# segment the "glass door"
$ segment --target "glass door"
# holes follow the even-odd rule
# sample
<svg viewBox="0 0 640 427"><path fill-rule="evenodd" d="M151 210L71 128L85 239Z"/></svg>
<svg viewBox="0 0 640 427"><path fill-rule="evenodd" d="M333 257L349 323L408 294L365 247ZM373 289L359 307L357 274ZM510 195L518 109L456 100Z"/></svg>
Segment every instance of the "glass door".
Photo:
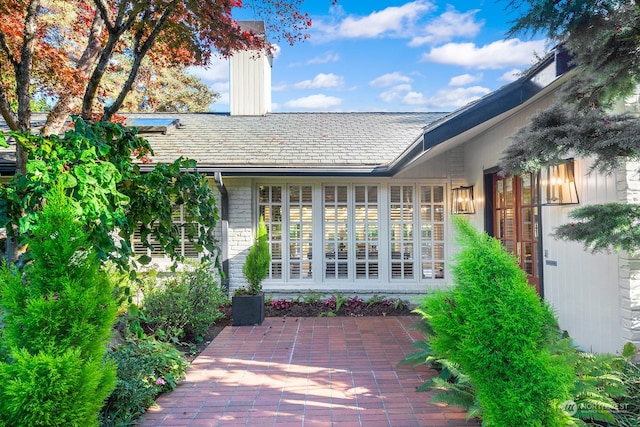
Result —
<svg viewBox="0 0 640 427"><path fill-rule="evenodd" d="M502 177L497 174L493 174L493 221L494 237L500 240L508 252L515 255L521 267L527 275L529 283L540 293L539 260L539 231L538 221L539 211L537 198L538 192L536 176L532 172L518 176L510 176Z"/></svg>

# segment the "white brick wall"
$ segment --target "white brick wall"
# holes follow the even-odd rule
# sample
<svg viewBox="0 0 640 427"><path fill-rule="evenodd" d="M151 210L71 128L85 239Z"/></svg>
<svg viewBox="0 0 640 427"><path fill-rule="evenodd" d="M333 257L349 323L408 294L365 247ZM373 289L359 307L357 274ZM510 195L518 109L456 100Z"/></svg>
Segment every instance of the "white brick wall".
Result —
<svg viewBox="0 0 640 427"><path fill-rule="evenodd" d="M230 290L243 286L245 282L242 269L247 252L253 241L253 229L252 206L253 202L252 193L253 184L251 179L227 179L225 182L229 197L229 212L228 243Z"/></svg>
<svg viewBox="0 0 640 427"><path fill-rule="evenodd" d="M629 341L640 347L640 254L635 254L621 253L619 258L620 276L620 297L622 337L625 342ZM625 169L618 173L617 185L618 197L620 201L636 204L640 204L640 175L637 170L640 170L640 162L628 162Z"/></svg>

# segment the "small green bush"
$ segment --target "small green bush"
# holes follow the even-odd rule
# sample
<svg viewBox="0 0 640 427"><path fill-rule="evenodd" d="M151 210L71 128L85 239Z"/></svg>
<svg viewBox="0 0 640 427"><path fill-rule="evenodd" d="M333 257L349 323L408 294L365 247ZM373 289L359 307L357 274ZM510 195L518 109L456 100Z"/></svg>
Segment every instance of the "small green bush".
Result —
<svg viewBox="0 0 640 427"><path fill-rule="evenodd" d="M149 328L154 331L157 338L166 341L179 341L196 342L205 334L211 325L224 316L220 308L228 303L228 297L215 278L209 263L202 263L194 266L165 281L159 287L155 283L149 286L144 295L143 308L143 318Z"/></svg>
<svg viewBox="0 0 640 427"><path fill-rule="evenodd" d="M101 425L106 427L119 426L128 426L134 424L134 420L142 414L153 404L156 397L161 393L173 390L180 379L184 376L187 363L179 351L170 344L158 341L151 337L143 337L139 339L127 339L112 350L109 356L114 362L117 368L117 386L108 399L100 414Z"/></svg>
<svg viewBox="0 0 640 427"><path fill-rule="evenodd" d="M462 219L456 217L454 221L461 249L452 270L456 286L447 291L439 292L425 298L421 304L435 333L429 340L433 350L442 357L458 365L475 386L478 400L482 408L483 423L493 426L543 426L562 425L568 421L568 417L559 406L570 398L574 380L573 366L565 356L552 354L549 344L557 333L555 318L550 308L542 302L511 255L505 252L499 241L477 231Z"/></svg>

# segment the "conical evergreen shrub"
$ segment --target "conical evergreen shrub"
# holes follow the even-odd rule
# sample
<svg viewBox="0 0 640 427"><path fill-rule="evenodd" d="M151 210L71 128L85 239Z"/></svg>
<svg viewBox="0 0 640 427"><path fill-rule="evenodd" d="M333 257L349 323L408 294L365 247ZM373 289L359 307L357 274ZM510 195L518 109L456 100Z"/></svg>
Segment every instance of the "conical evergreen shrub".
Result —
<svg viewBox="0 0 640 427"><path fill-rule="evenodd" d="M76 219L73 205L58 186L49 193L33 234L26 239L28 260L21 269L5 265L0 268L0 311L4 311L4 359L0 361L0 426L94 426L98 424L97 415L115 384L115 367L104 359L116 313L113 284L108 275L100 269L100 263L86 237L82 226Z"/></svg>
<svg viewBox="0 0 640 427"><path fill-rule="evenodd" d="M570 398L575 379L572 365L565 355L554 355L548 345L557 339L556 319L550 307L541 300L512 255L506 252L498 240L476 230L464 220L456 217L454 221L461 249L457 255L452 270L455 284L451 289L426 297L421 304L421 309L427 316L434 333L429 340L432 349L439 355L459 365L476 388L477 399L482 408L483 425L511 427L516 426L554 426L565 425L569 418L561 409L561 404Z"/></svg>

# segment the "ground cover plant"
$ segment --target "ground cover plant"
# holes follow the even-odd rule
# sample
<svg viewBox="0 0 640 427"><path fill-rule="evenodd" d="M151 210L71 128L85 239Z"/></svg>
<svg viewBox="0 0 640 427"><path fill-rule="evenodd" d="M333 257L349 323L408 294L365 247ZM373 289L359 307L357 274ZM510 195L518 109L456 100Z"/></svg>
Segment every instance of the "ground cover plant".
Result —
<svg viewBox="0 0 640 427"><path fill-rule="evenodd" d="M187 365L187 359L171 344L159 341L152 337L144 336L139 337L129 336L120 343L112 348L108 356L115 364L117 371L117 382L115 388L107 400L100 414L100 425L104 427L133 425L138 417L146 412L147 408L151 406L159 394L173 390L185 373Z"/></svg>
<svg viewBox="0 0 640 427"><path fill-rule="evenodd" d="M357 295L347 296L340 293L333 295L325 295L315 292L310 293L291 299L268 299L265 304L266 317L313 317L324 316L328 317L339 316L375 316L414 315L408 301L400 298L389 298L378 295L365 299Z"/></svg>
<svg viewBox="0 0 640 427"><path fill-rule="evenodd" d="M0 270L0 311L4 312L2 338L4 348L0 362L0 426L98 426L98 414L105 400L115 385L116 375L115 366L104 358L116 314L116 305L113 296L114 284L109 275L100 268L100 262L85 233L73 205L64 193L64 189L58 184L47 195L47 202L37 219L32 235L27 239L28 249L22 266L3 266Z"/></svg>

